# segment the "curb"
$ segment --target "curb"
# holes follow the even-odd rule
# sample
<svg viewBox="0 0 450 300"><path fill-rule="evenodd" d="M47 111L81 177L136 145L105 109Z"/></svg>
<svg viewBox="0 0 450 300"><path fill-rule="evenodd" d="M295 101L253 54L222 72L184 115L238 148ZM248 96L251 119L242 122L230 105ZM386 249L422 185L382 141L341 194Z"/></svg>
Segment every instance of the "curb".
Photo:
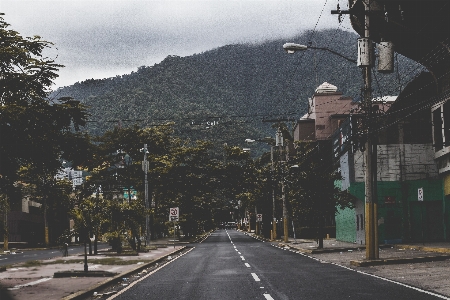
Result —
<svg viewBox="0 0 450 300"><path fill-rule="evenodd" d="M110 277L118 275L118 273L111 272L105 271L89 271L87 272L79 270L72 270L68 271L59 271L55 272L53 278L57 278L78 277Z"/></svg>
<svg viewBox="0 0 450 300"><path fill-rule="evenodd" d="M411 258L392 258L376 260L353 261L350 261L350 265L358 267L363 267L383 265L398 264L419 263L423 262L442 261L448 259L450 259L450 255L440 255L436 256L415 257Z"/></svg>
<svg viewBox="0 0 450 300"><path fill-rule="evenodd" d="M180 252L186 248L186 246L182 246L181 248L173 251L163 256L148 263L139 266L133 269L115 276L97 284L86 289L62 298L62 300L71 300L82 299L88 295L93 293L95 289L100 289L105 287L116 282L120 282L123 277L128 277L132 274L148 267L163 260L167 257L179 252Z"/></svg>
<svg viewBox="0 0 450 300"><path fill-rule="evenodd" d="M396 244L395 247L398 248L413 249L427 252L444 253L450 254L450 249L448 248L441 248L433 247L408 245L400 244Z"/></svg>
<svg viewBox="0 0 450 300"><path fill-rule="evenodd" d="M288 244L281 243L277 244L281 247L288 247L291 249L293 249L303 253L313 254L330 253L336 252L351 251L360 251L365 248L359 247L347 247L333 248L313 249L308 249L295 247Z"/></svg>

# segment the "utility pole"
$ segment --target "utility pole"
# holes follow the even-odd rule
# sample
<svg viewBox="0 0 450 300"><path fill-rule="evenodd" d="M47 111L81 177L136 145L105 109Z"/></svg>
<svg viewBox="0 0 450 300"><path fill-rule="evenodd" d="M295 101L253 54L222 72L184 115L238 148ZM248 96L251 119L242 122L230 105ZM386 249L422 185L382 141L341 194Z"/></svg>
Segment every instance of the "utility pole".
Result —
<svg viewBox="0 0 450 300"><path fill-rule="evenodd" d="M358 39L358 56L357 65L363 69L364 84L363 93L364 91L363 107L366 115L365 119L366 138L364 158L365 166L365 227L366 259L378 259L379 255L377 225L377 142L375 137L373 137L374 131L373 121L375 116L373 112L372 101L371 73L374 60L373 46L370 37L370 4L375 1L368 0L363 0L365 10L364 31L364 37ZM340 23L342 14L352 14L352 8L346 11L341 10L338 3L337 10L332 10L330 14L338 14Z"/></svg>
<svg viewBox="0 0 450 300"><path fill-rule="evenodd" d="M367 139L365 147L365 211L366 259L379 259L377 225L377 145L376 140L373 136L373 121L374 115L372 105L372 89L371 84L372 80L371 75L373 59L373 47L370 38L370 0L364 0L365 13L364 37L358 40L358 47L360 59L358 59L358 64L363 68L364 84L364 108L366 115L366 135Z"/></svg>
<svg viewBox="0 0 450 300"><path fill-rule="evenodd" d="M288 216L286 199L285 192L285 178L284 169L282 165L283 161L282 159L284 142L281 130L278 128L276 135L276 144L279 148L279 157L281 173L282 173L281 180L281 190L283 209L283 224L284 242L288 242Z"/></svg>
<svg viewBox="0 0 450 300"><path fill-rule="evenodd" d="M276 215L276 205L275 194L275 190L272 185L272 193L273 207L273 211L272 230L272 237L271 235L272 240L275 240L277 237ZM271 146L271 168L272 184L274 181L274 148L275 147Z"/></svg>
<svg viewBox="0 0 450 300"><path fill-rule="evenodd" d="M259 224L257 216L258 214L257 210L257 206L255 204L255 235L259 235L260 231Z"/></svg>
<svg viewBox="0 0 450 300"><path fill-rule="evenodd" d="M8 240L9 242L8 237L9 233L8 222L7 217L8 219L8 212L9 208L8 204L8 200L7 196L5 196L4 207L3 205L4 211L4 249L5 251L9 249Z"/></svg>
<svg viewBox="0 0 450 300"><path fill-rule="evenodd" d="M148 154L147 144L144 144L144 148L140 150L145 153L144 154L144 159L142 163L142 168L144 172L145 196L145 207L146 211L145 224L145 246L149 245L150 240L149 236L150 232L149 223L149 210L148 189L148 177L149 163L147 159L147 152Z"/></svg>
<svg viewBox="0 0 450 300"><path fill-rule="evenodd" d="M286 199L284 191L284 176L281 181L282 191L283 213L284 240L286 243L288 240L288 214L287 210ZM282 150L283 144L283 139L282 132L279 126L276 135L275 144L279 150L279 164L281 165ZM276 218L276 214L275 193L272 189L273 201L273 221L272 238L274 241L277 237ZM272 177L274 173L274 161L273 154L274 156L273 145L271 148L271 158L272 168L271 166ZM285 121L289 121L289 119L269 119L267 120L263 120L263 122L277 122L277 123Z"/></svg>

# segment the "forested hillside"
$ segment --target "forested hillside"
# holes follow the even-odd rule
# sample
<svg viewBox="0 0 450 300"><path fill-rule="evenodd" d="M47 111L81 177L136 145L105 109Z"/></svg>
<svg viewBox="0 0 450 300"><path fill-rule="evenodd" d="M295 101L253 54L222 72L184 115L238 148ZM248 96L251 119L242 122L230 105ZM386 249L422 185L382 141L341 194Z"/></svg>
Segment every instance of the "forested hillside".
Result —
<svg viewBox="0 0 450 300"><path fill-rule="evenodd" d="M295 42L320 47L327 47L348 57L356 59L357 35L342 30L325 30L314 33L308 32L288 40L274 40L256 44L241 44L229 45L187 57L169 56L160 63L153 66L143 66L130 74L99 80L90 79L55 91L51 96L55 98L70 96L90 106L90 121L87 128L91 133L98 134L113 126L126 126L134 124L145 126L175 122L176 133L187 139L209 139L221 146L224 142L235 145L242 145L245 138L258 138L275 135L270 120L289 119L286 123L291 124L305 113L308 97L312 96L316 87L325 81L337 86L345 95L359 99L362 82L361 70L354 64L329 52L320 50L309 50L289 56L281 47L286 42ZM377 74L374 80L374 95L397 95L399 91L418 71L417 65L402 57L397 57L398 72L387 75ZM314 43L308 43L311 38Z"/></svg>

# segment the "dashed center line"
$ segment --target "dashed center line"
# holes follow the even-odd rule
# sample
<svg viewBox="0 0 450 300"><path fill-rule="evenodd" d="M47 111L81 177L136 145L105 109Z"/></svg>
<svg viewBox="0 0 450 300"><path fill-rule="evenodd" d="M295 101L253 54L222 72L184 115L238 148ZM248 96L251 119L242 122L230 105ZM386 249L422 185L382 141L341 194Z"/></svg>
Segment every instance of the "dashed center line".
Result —
<svg viewBox="0 0 450 300"><path fill-rule="evenodd" d="M235 250L239 254L242 261L246 261L245 260L244 256L241 255L241 251L240 253L237 248L234 244L229 235L227 231L228 238L229 236L230 241L233 246ZM255 274L257 273L251 273L251 274L253 278L256 282L260 282L261 281L259 277ZM263 294L266 300L274 300L274 298L272 298L270 294ZM251 267L249 263L244 263L247 268L249 268ZM264 289L264 287L260 287L260 289Z"/></svg>
<svg viewBox="0 0 450 300"><path fill-rule="evenodd" d="M257 273L251 273L251 274L255 281L259 282L260 281L261 281L257 275L255 274Z"/></svg>

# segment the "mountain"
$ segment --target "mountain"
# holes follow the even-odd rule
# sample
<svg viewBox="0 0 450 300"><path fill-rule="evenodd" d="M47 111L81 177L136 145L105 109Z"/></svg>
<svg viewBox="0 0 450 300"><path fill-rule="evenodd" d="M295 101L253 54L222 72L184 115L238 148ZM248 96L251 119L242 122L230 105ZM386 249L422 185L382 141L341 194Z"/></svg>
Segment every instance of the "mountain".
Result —
<svg viewBox="0 0 450 300"><path fill-rule="evenodd" d="M190 56L184 57L169 55L159 64L139 67L137 71L129 74L98 80L91 79L58 89L50 96L54 98L69 96L90 106L91 118L87 130L94 134L99 134L115 125L126 126L136 124L150 126L174 121L176 133L187 139L210 139L219 146L226 142L233 145L242 145L245 138L260 138L274 135L271 121L281 119L290 120L286 123L293 123L306 112L308 97L312 96L316 87L325 81L337 86L345 95L359 99L363 82L360 69L354 64L327 51L319 50L308 50L292 55L286 54L281 46L286 42L295 42L316 47L325 47L356 60L358 36L353 33L339 30L308 31L290 40L274 40L258 43L228 45ZM387 75L375 75L374 84L374 95L397 95L403 86L422 69L413 62L398 55L397 60L398 65L397 72Z"/></svg>

